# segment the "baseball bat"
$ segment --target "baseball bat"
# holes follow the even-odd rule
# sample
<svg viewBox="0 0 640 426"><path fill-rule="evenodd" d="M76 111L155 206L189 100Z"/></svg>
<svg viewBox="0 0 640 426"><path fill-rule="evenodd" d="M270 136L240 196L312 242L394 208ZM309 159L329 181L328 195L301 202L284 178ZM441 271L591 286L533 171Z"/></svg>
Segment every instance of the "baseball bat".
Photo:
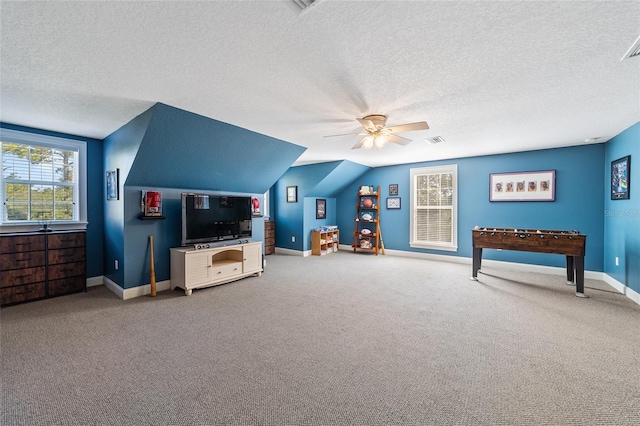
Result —
<svg viewBox="0 0 640 426"><path fill-rule="evenodd" d="M379 223L377 224L377 228L379 236L381 248L381 251L382 255L385 255L385 251L384 242L382 236L381 229Z"/></svg>
<svg viewBox="0 0 640 426"><path fill-rule="evenodd" d="M151 235L149 236L150 252L150 295L155 298L156 295L156 283L154 259L153 236Z"/></svg>

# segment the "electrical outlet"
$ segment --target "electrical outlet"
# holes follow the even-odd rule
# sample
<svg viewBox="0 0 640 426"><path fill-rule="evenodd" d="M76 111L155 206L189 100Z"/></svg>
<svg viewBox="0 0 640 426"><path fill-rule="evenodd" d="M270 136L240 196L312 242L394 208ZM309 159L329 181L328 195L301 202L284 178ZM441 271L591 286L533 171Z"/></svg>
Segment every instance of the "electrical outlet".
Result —
<svg viewBox="0 0 640 426"><path fill-rule="evenodd" d="M295 236L292 236L291 238L291 242L295 242Z"/></svg>
<svg viewBox="0 0 640 426"><path fill-rule="evenodd" d="M118 270L119 267L118 260L115 260L114 263L115 270Z"/></svg>
<svg viewBox="0 0 640 426"><path fill-rule="evenodd" d="M619 266L619 257L615 257L615 266Z"/></svg>

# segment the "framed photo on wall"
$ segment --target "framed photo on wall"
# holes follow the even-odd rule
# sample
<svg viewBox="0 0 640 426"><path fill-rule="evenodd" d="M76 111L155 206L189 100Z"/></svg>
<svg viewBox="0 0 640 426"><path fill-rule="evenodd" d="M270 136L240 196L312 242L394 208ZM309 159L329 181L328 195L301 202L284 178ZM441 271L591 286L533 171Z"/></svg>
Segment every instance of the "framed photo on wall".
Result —
<svg viewBox="0 0 640 426"><path fill-rule="evenodd" d="M387 205L387 209L400 209L401 207L401 198L399 197L388 197L386 200Z"/></svg>
<svg viewBox="0 0 640 426"><path fill-rule="evenodd" d="M326 199L316 199L316 219L326 219Z"/></svg>
<svg viewBox="0 0 640 426"><path fill-rule="evenodd" d="M389 195L392 196L397 196L398 194L398 184L390 184L389 187Z"/></svg>
<svg viewBox="0 0 640 426"><path fill-rule="evenodd" d="M287 186L286 190L287 196L287 203L296 203L297 201L297 186Z"/></svg>
<svg viewBox="0 0 640 426"><path fill-rule="evenodd" d="M519 172L517 173L496 173L490 174L490 182L489 193L491 202L498 201L555 201L555 170L547 170L545 171Z"/></svg>
<svg viewBox="0 0 640 426"><path fill-rule="evenodd" d="M119 169L114 169L106 172L106 197L108 201L115 200L119 200Z"/></svg>
<svg viewBox="0 0 640 426"><path fill-rule="evenodd" d="M630 156L626 156L611 162L611 200L630 199Z"/></svg>

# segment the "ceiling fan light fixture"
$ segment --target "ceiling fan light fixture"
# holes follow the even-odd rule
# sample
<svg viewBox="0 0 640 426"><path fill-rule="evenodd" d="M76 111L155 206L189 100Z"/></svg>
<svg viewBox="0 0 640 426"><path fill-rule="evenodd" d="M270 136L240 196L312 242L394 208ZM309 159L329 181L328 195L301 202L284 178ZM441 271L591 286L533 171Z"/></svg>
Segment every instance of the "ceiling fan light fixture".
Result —
<svg viewBox="0 0 640 426"><path fill-rule="evenodd" d="M323 137L350 136L365 136L358 143L350 149L370 149L374 147L380 149L386 146L389 142L403 146L407 145L411 140L407 138L397 135L397 133L407 132L411 131L428 130L429 126L425 121L398 125L386 127L387 116L380 114L371 114L361 118L355 118L362 125L362 131L356 133L331 135Z"/></svg>
<svg viewBox="0 0 640 426"><path fill-rule="evenodd" d="M378 134L374 139L374 144L376 148L380 149L384 147L387 143L388 139L386 135L384 134Z"/></svg>
<svg viewBox="0 0 640 426"><path fill-rule="evenodd" d="M372 136L367 136L364 141L362 147L364 149L370 149L373 147L374 143L374 137Z"/></svg>

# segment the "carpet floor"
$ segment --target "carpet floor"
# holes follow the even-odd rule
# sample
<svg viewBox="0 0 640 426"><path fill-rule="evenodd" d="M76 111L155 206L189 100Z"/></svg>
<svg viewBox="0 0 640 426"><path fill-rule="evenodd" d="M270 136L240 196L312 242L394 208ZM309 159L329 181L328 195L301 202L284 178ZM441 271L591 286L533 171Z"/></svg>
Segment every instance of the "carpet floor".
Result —
<svg viewBox="0 0 640 426"><path fill-rule="evenodd" d="M562 276L517 272L483 266L478 282L469 281L472 266L394 256L374 256L343 251L322 257L268 256L264 275L193 292L188 298L179 290L123 301L101 285L85 292L1 309L1 423L6 426L23 425L640 425L640 307L599 280L585 280L586 299L577 298Z"/></svg>

